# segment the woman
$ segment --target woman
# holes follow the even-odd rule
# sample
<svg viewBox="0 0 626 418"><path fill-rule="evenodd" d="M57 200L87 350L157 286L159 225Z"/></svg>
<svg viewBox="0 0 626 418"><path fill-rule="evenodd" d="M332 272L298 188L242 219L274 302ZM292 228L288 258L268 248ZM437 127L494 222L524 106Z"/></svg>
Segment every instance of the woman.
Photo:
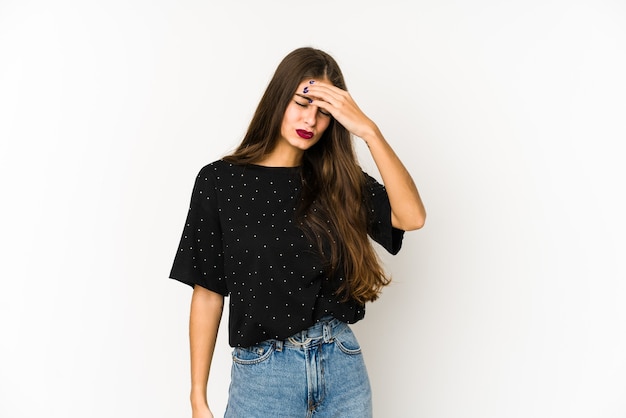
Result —
<svg viewBox="0 0 626 418"><path fill-rule="evenodd" d="M206 398L208 377L225 296L229 296L229 343L234 348L231 381L226 417L371 417L371 388L359 346L348 325L363 318L365 302L374 301L388 282L369 237L394 254L400 249L404 231L422 228L425 220L425 210L412 178L372 120L361 111L347 91L341 71L333 58L321 50L300 47L287 55L279 65L258 106L243 141L234 153L204 167L196 179L185 228L170 277L193 286L190 321L191 375L191 401L194 418L212 417ZM382 178L384 186L360 170L353 147L352 136L365 140Z"/></svg>

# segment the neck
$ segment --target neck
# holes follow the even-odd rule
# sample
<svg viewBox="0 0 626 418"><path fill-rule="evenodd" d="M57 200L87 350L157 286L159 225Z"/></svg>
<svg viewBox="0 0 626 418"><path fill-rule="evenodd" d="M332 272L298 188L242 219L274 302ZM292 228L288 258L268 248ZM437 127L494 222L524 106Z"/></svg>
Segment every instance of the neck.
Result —
<svg viewBox="0 0 626 418"><path fill-rule="evenodd" d="M275 149L269 154L257 162L255 164L271 167L295 167L300 166L302 161L303 151L295 150Z"/></svg>

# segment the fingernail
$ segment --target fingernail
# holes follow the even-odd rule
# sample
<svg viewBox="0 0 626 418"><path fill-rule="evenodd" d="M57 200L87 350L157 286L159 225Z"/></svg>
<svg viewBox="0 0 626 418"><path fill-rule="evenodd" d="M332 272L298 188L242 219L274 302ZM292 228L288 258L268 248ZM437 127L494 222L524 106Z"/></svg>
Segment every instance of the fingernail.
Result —
<svg viewBox="0 0 626 418"><path fill-rule="evenodd" d="M309 104L313 103L313 100L312 99L308 99L309 103Z"/></svg>
<svg viewBox="0 0 626 418"><path fill-rule="evenodd" d="M314 80L310 80L309 83L309 84L313 84L316 82Z"/></svg>
<svg viewBox="0 0 626 418"><path fill-rule="evenodd" d="M308 93L308 86L304 88L303 93Z"/></svg>

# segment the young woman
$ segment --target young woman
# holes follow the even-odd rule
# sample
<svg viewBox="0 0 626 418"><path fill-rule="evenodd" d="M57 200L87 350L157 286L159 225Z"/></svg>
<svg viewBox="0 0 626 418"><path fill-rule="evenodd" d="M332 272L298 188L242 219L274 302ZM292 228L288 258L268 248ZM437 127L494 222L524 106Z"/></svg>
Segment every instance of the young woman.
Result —
<svg viewBox="0 0 626 418"><path fill-rule="evenodd" d="M425 222L425 210L412 178L374 123L361 111L347 91L343 76L335 60L322 50L301 47L288 54L279 65L260 102L244 138L235 152L202 168L196 180L187 219L170 277L193 286L190 321L191 375L191 401L194 418L213 417L206 400L207 383L225 296L229 296L229 344L234 348L231 380L226 418L324 417L363 418L372 416L370 385L359 346L348 325L364 318L365 303L375 300L388 281L369 238L393 254L399 252L404 231L419 229ZM365 140L382 178L384 186L360 169L353 147L352 136Z"/></svg>

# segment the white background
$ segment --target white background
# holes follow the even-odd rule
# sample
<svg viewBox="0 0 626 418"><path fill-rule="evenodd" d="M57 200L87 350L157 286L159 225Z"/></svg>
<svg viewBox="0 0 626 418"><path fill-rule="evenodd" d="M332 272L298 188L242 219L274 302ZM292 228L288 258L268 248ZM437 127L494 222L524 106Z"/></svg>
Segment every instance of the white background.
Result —
<svg viewBox="0 0 626 418"><path fill-rule="evenodd" d="M4 418L41 417L190 417L187 322L191 289L167 278L181 232L195 175L203 165L226 154L240 141L258 101L278 62L293 48L308 45L326 50L339 61L353 96L369 116L375 120L413 174L429 212L425 229L407 234L401 254L383 258L395 280L356 328L372 378L376 416L444 418L626 417L626 296L623 144L626 139L626 5L620 1L451 1L246 1L223 3L186 0L0 0L0 247L2 262L0 297L0 416ZM217 417L224 411L230 367L226 328L221 328L208 397ZM363 166L377 176L366 149L358 143Z"/></svg>

